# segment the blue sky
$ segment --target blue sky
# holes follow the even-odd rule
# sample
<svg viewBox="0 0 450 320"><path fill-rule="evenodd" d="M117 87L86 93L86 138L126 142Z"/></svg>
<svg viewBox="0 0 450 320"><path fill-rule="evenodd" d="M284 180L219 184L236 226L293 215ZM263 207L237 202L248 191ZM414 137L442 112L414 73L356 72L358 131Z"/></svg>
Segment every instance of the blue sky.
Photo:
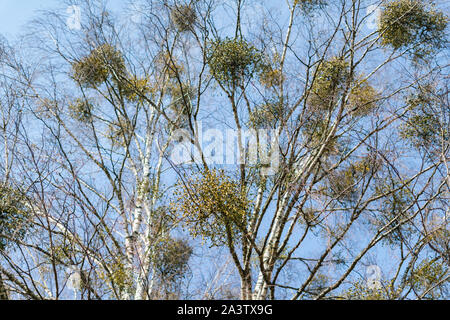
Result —
<svg viewBox="0 0 450 320"><path fill-rule="evenodd" d="M38 15L38 11L41 10L55 9L55 8L64 10L67 5L66 5L64 0L0 0L0 34L10 39L17 35L22 31L26 31L26 23L34 17ZM109 7L113 9L123 8L130 3L126 0L108 0ZM264 1L265 6L270 5L268 7L277 8L277 0Z"/></svg>
<svg viewBox="0 0 450 320"><path fill-rule="evenodd" d="M34 17L38 15L38 10L45 10L57 8L62 10L66 5L64 0L0 0L0 34L10 39L17 35L22 31L25 31L26 23ZM123 6L127 2L124 0L111 0L107 2L117 8L119 4Z"/></svg>
<svg viewBox="0 0 450 320"><path fill-rule="evenodd" d="M27 21L28 22L35 17L39 16L39 10L45 10L56 9L64 14L68 6L66 0L0 0L0 39L2 35L9 40L14 40L15 37L22 33L26 32ZM129 11L126 7L131 5L129 0L106 0L109 8L120 15L125 14L125 19L133 17L126 15ZM270 8L272 12L278 11L279 7L279 0L261 0L260 4L252 2L252 6L256 9L263 4L265 8ZM140 0L135 0L136 5L135 9L139 8ZM128 9L133 9L131 6Z"/></svg>
<svg viewBox="0 0 450 320"><path fill-rule="evenodd" d="M17 35L22 31L26 31L26 23L31 20L35 16L37 16L39 10L46 10L54 8L59 8L64 10L65 7L64 0L0 0L0 34L10 39ZM381 252L373 251L372 255L375 256L375 262L380 264L384 261L388 265L390 260L386 256L386 252ZM317 243L315 239L308 240L308 242L304 249L308 254L315 249L314 243ZM127 0L110 0L110 2L114 8L123 7L126 5ZM282 0L270 0L263 3L271 3L271 7L277 7L276 2ZM360 241L364 242L364 238Z"/></svg>
<svg viewBox="0 0 450 320"><path fill-rule="evenodd" d="M17 35L24 26L26 22L30 20L35 14L37 10L49 9L61 3L61 0L0 0L0 33L8 38Z"/></svg>

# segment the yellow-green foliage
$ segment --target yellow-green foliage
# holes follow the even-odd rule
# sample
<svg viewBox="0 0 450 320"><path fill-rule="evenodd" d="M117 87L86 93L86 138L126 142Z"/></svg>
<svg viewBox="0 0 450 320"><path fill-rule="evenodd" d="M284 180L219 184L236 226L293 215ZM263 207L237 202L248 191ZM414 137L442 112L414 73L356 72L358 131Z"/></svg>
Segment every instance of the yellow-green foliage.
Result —
<svg viewBox="0 0 450 320"><path fill-rule="evenodd" d="M127 79L121 80L121 87L122 93L129 101L136 102L142 102L144 97L151 93L153 89L148 78L140 78L136 76L132 76Z"/></svg>
<svg viewBox="0 0 450 320"><path fill-rule="evenodd" d="M171 15L171 19L177 29L182 32L192 30L193 27L197 19L197 15L194 8L190 5L176 5L171 8L170 15Z"/></svg>
<svg viewBox="0 0 450 320"><path fill-rule="evenodd" d="M180 239L166 238L159 244L160 250L157 250L155 261L155 265L163 281L169 282L173 282L183 277L188 267L188 262L192 254L193 250L191 246L184 240Z"/></svg>
<svg viewBox="0 0 450 320"><path fill-rule="evenodd" d="M250 78L260 70L261 54L256 48L243 39L233 39L227 38L223 40L218 40L211 43L208 49L208 58L210 71L217 81L226 84L235 84L239 81L242 81Z"/></svg>
<svg viewBox="0 0 450 320"><path fill-rule="evenodd" d="M344 298L350 300L385 300L384 291L383 289L370 289L368 288L366 283L360 281L360 282L355 283L352 287L345 292L344 293Z"/></svg>
<svg viewBox="0 0 450 320"><path fill-rule="evenodd" d="M307 103L312 107L312 109L317 111L332 110L335 106L337 96L342 92L349 77L349 65L343 58L335 57L327 61L321 62L317 68L316 72L316 76L311 87L311 92Z"/></svg>
<svg viewBox="0 0 450 320"><path fill-rule="evenodd" d="M399 132L400 136L416 148L421 149L423 148L428 149L440 146L441 138L446 142L449 138L449 131L443 122L442 124L438 116L440 115L432 113L432 110L416 109L411 113L403 124L399 128Z"/></svg>
<svg viewBox="0 0 450 320"><path fill-rule="evenodd" d="M440 124L439 120L435 115L429 114L414 114L409 117L405 123L400 126L400 136L404 139L408 140L411 144L417 148L429 147L433 145L438 144L440 131Z"/></svg>
<svg viewBox="0 0 450 320"><path fill-rule="evenodd" d="M69 108L70 114L73 118L81 122L88 122L92 120L92 115L93 105L89 102L84 99L79 99L78 98L74 102L69 104Z"/></svg>
<svg viewBox="0 0 450 320"><path fill-rule="evenodd" d="M29 221L29 214L25 204L26 198L24 194L22 194L20 190L6 186L0 186L0 251L4 249L8 245L12 244L16 240L22 239L25 235L30 224Z"/></svg>
<svg viewBox="0 0 450 320"><path fill-rule="evenodd" d="M115 47L108 44L103 44L90 52L90 54L78 61L72 64L72 74L74 79L84 86L95 88L107 80L110 75L115 75L113 80L117 80L125 74L126 69L124 59L120 51L115 48Z"/></svg>
<svg viewBox="0 0 450 320"><path fill-rule="evenodd" d="M330 285L330 278L322 273L317 273L314 277L309 285L307 289L307 293L304 298L307 300L312 300Z"/></svg>
<svg viewBox="0 0 450 320"><path fill-rule="evenodd" d="M189 117L192 112L192 105L197 93L195 88L187 84L178 85L180 84L176 82L170 85L169 85L167 90L170 97L170 108L172 112L172 119L171 119L174 123L168 127L172 130L174 129L185 128L188 126Z"/></svg>
<svg viewBox="0 0 450 320"><path fill-rule="evenodd" d="M249 117L250 125L255 128L262 127L275 126L278 121L280 121L284 113L284 109L280 101L271 101L257 107L251 112Z"/></svg>
<svg viewBox="0 0 450 320"><path fill-rule="evenodd" d="M175 193L176 199L173 205L175 210L181 213L188 229L193 236L200 236L205 239L209 239L213 245L227 244L227 240L236 241L242 236L243 228L245 228L249 208L251 204L237 182L229 177L222 171L208 170L202 172L196 177L189 178L185 185L181 185L179 190Z"/></svg>
<svg viewBox="0 0 450 320"><path fill-rule="evenodd" d="M448 219L444 217L439 217L436 215L432 215L427 227L428 237L427 237L434 249L448 255L450 255L448 248L450 243L450 230L449 226L450 226Z"/></svg>
<svg viewBox="0 0 450 320"><path fill-rule="evenodd" d="M430 85L422 87L419 92L412 95L406 99L406 104L410 112L409 113L404 123L400 124L399 131L400 137L409 142L410 144L418 149L431 149L440 146L441 138L445 141L449 139L448 122L441 121L440 116L441 101L440 101L436 92L436 88Z"/></svg>
<svg viewBox="0 0 450 320"><path fill-rule="evenodd" d="M175 79L180 78L180 77L184 71L184 68L177 60L173 55L167 52L160 52L157 56L155 60L155 65L159 72L164 75L168 77L170 79Z"/></svg>
<svg viewBox="0 0 450 320"><path fill-rule="evenodd" d="M409 213L407 209L414 199L412 193L409 188L410 186L407 184L403 186L402 182L388 178L388 179L379 182L375 187L375 196L382 196L378 208L381 213L374 222L377 227L382 227L389 223L389 230L393 230L384 240L391 244L396 244L397 242L410 235L415 231L410 222L406 221L409 217Z"/></svg>
<svg viewBox="0 0 450 320"><path fill-rule="evenodd" d="M320 63L316 70L316 77L311 87L310 95L307 102L313 111L318 112L334 109L339 97L343 92L350 79L350 75L349 64L342 58L334 57L331 59ZM360 80L355 80L351 85L352 88L348 94L348 98L346 108L355 116L365 116L376 107L376 101L378 97L378 92L369 84L367 80L362 80L362 76L358 76Z"/></svg>
<svg viewBox="0 0 450 320"><path fill-rule="evenodd" d="M359 180L372 171L376 171L377 165L376 161L370 156L368 156L359 161L353 163L347 168L337 171L331 173L328 178L329 184L330 196L342 200L348 201L355 200L358 193L358 189L357 187Z"/></svg>
<svg viewBox="0 0 450 320"><path fill-rule="evenodd" d="M447 265L442 262L437 260L433 260L425 259L415 269L412 273L410 280L411 285L418 291L424 291L436 285L447 275L449 270ZM431 290L428 296L433 298L435 291Z"/></svg>
<svg viewBox="0 0 450 320"><path fill-rule="evenodd" d="M116 289L119 293L125 290L131 284L132 280L132 275L127 274L124 261L118 258L111 258L106 264L107 270L100 270L98 273L100 279L108 283Z"/></svg>
<svg viewBox="0 0 450 320"><path fill-rule="evenodd" d="M404 187L400 181L392 180L387 179L387 180L381 183L376 186L375 191L376 195L386 195L382 199L382 204L380 208L387 213L394 216L400 214L410 203L413 200L411 192L408 188L408 183Z"/></svg>
<svg viewBox="0 0 450 320"><path fill-rule="evenodd" d="M294 0L294 5L298 5L303 11L308 12L312 11L313 9L320 8L326 5L326 0Z"/></svg>
<svg viewBox="0 0 450 320"><path fill-rule="evenodd" d="M273 66L269 64L262 66L259 78L260 83L266 88L279 87L284 80L285 78L280 69Z"/></svg>
<svg viewBox="0 0 450 320"><path fill-rule="evenodd" d="M370 113L377 105L378 93L367 81L359 81L354 87L349 94L348 99L347 107L351 112L355 116L364 116Z"/></svg>
<svg viewBox="0 0 450 320"><path fill-rule="evenodd" d="M71 242L67 239L53 239L53 245L49 247L48 251L52 253L52 254L51 258L55 259L54 263L59 263L65 265L70 265L72 264L72 260L74 256L74 251L72 245L68 242Z"/></svg>
<svg viewBox="0 0 450 320"><path fill-rule="evenodd" d="M193 100L196 96L196 90L188 84L183 84L180 86L179 84L175 84L168 87L168 93L170 94L171 100L170 108L178 114L188 115L191 110L191 105Z"/></svg>
<svg viewBox="0 0 450 320"><path fill-rule="evenodd" d="M273 56L266 54L261 54L258 68L259 76L259 81L264 87L268 89L272 88L276 88L280 86L286 78L284 74L282 73L280 63L280 56L276 51Z"/></svg>
<svg viewBox="0 0 450 320"><path fill-rule="evenodd" d="M378 289L370 289L364 281L358 281L351 286L348 290L344 291L342 295L344 299L353 300L392 300L397 298L401 293L399 289L395 289L392 284L387 284L383 287Z"/></svg>
<svg viewBox="0 0 450 320"><path fill-rule="evenodd" d="M443 48L446 44L445 35L445 31L448 19L442 12L436 10L433 5L429 5L429 1L417 0L394 0L385 4L380 17L379 28L381 35L381 41L382 45L391 47L395 49L409 48L413 48L413 54L415 58L422 58L431 53L436 49Z"/></svg>
<svg viewBox="0 0 450 320"><path fill-rule="evenodd" d="M326 121L319 117L315 117L306 122L303 128L303 134L305 138L308 148L315 149L321 148L325 142L325 140L329 133L330 129ZM339 151L339 144L338 137L334 136L335 137L331 137L325 146L324 155L328 155L337 154Z"/></svg>
<svg viewBox="0 0 450 320"><path fill-rule="evenodd" d="M439 103L439 99L437 97L437 88L432 84L426 84L418 89L418 90L406 98L405 102L409 110L429 110L433 106Z"/></svg>

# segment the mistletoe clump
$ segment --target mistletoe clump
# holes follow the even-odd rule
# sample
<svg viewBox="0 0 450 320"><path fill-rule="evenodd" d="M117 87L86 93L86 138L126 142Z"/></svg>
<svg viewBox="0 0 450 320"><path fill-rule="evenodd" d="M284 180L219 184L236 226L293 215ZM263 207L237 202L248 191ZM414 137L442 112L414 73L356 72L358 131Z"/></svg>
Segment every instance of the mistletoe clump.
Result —
<svg viewBox="0 0 450 320"><path fill-rule="evenodd" d="M162 279L164 280L173 282L182 277L188 269L188 262L193 252L193 249L188 242L182 239L175 239L170 237L163 240L159 245L161 250L158 250L155 259L155 265Z"/></svg>
<svg viewBox="0 0 450 320"><path fill-rule="evenodd" d="M438 288L438 284L442 282L448 274L449 269L447 264L440 262L442 261L431 259L424 259L415 269L410 277L409 281L416 291L421 292L427 291L430 288L434 288L437 290L430 290L426 296L426 298L431 299L435 298L440 294L437 292Z"/></svg>
<svg viewBox="0 0 450 320"><path fill-rule="evenodd" d="M415 113L409 117L405 123L401 125L400 130L400 136L404 139L408 141L417 148L427 148L432 146L438 144L439 135L440 127L441 127L439 119L435 115L431 114L421 113Z"/></svg>
<svg viewBox="0 0 450 320"><path fill-rule="evenodd" d="M180 77L184 71L184 68L171 53L167 52L160 52L155 59L155 65L158 71L163 75L170 79L176 79Z"/></svg>
<svg viewBox="0 0 450 320"><path fill-rule="evenodd" d="M331 173L328 178L329 188L330 192L330 196L340 200L347 201L352 201L356 200L358 193L358 185L363 178L370 172L376 170L377 163L373 157L369 156L359 161L353 163L347 168L337 171Z"/></svg>
<svg viewBox="0 0 450 320"><path fill-rule="evenodd" d="M184 84L180 85L174 84L176 85L169 86L168 90L171 100L170 108L177 114L189 115L191 108L192 102L196 96L196 89L188 84Z"/></svg>
<svg viewBox="0 0 450 320"><path fill-rule="evenodd" d="M281 120L284 115L285 111L280 101L276 100L274 101L270 101L263 104L254 109L250 114L249 118L250 126L256 128L263 128L272 126L275 126L277 122Z"/></svg>
<svg viewBox="0 0 450 320"><path fill-rule="evenodd" d="M259 82L267 89L280 87L286 78L281 69L280 62L280 58L277 52L271 60L269 57L263 57L261 64L260 62Z"/></svg>
<svg viewBox="0 0 450 320"><path fill-rule="evenodd" d="M349 300L390 300L396 297L400 292L395 289L393 285L389 283L385 284L379 288L372 288L374 289L368 287L366 281L357 281L348 289L343 292L343 298Z"/></svg>
<svg viewBox="0 0 450 320"><path fill-rule="evenodd" d="M111 284L120 292L124 291L131 285L132 281L132 275L128 274L125 266L125 262L123 258L119 257L107 257L105 264L105 268L100 269L98 273L99 279Z"/></svg>
<svg viewBox="0 0 450 320"><path fill-rule="evenodd" d="M69 238L61 237L55 237L51 243L46 244L46 251L53 253L49 257L49 263L55 262L59 264L68 266L73 264L75 257L77 252L73 244Z"/></svg>
<svg viewBox="0 0 450 320"><path fill-rule="evenodd" d="M339 153L340 144L337 136L332 137L326 141L330 131L329 125L326 120L319 117L314 117L306 122L303 127L303 134L305 138L306 142L306 146L310 149L320 149L324 145L324 149L323 153L325 156L335 155Z"/></svg>
<svg viewBox="0 0 450 320"><path fill-rule="evenodd" d="M177 29L182 32L192 30L193 26L197 19L197 15L195 9L190 5L177 5L170 9L172 10L170 12L171 19Z"/></svg>
<svg viewBox="0 0 450 320"><path fill-rule="evenodd" d="M140 78L136 76L132 76L127 79L124 79L121 83L121 91L125 98L132 102L144 102L144 97L152 92L152 88L150 82L147 78Z"/></svg>
<svg viewBox="0 0 450 320"><path fill-rule="evenodd" d="M26 206L26 196L21 191L11 187L2 185L0 188L0 251L4 250L9 245L13 243L15 239L19 240L25 236L29 226L29 211Z"/></svg>
<svg viewBox="0 0 450 320"><path fill-rule="evenodd" d="M433 52L437 49L443 48L446 44L445 30L447 25L448 18L441 12L436 10L433 5L428 4L422 0L396 0L389 2L385 5L380 17L379 26L379 31L381 34L381 41L382 45L391 47L395 49L400 49L413 48L413 55L415 59L425 57Z"/></svg>
<svg viewBox="0 0 450 320"><path fill-rule="evenodd" d="M214 41L208 48L208 57L210 70L215 79L221 83L228 84L237 84L237 82L248 80L261 69L261 53L253 46L243 39L235 39L225 38L227 39Z"/></svg>
<svg viewBox="0 0 450 320"><path fill-rule="evenodd" d="M375 187L375 196L383 196L380 201L379 208L381 214L377 216L374 222L375 225L378 229L388 223L392 231L383 240L390 245L397 244L401 242L406 237L410 237L413 233L417 231L412 224L410 220L410 214L409 209L410 205L414 200L409 184L392 178L388 178L383 181L382 179Z"/></svg>
<svg viewBox="0 0 450 320"><path fill-rule="evenodd" d="M85 100L86 99L77 99L74 102L69 104L69 108L71 116L78 121L83 122L88 122L92 121L92 114L93 106L90 102Z"/></svg>
<svg viewBox="0 0 450 320"><path fill-rule="evenodd" d="M79 61L72 64L73 78L81 84L87 87L95 88L106 81L110 75L114 77L112 78L116 81L125 74L126 69L124 59L120 51L115 48L115 47L108 44L103 44L90 52L90 54L84 57Z"/></svg>
<svg viewBox="0 0 450 320"><path fill-rule="evenodd" d="M170 97L170 107L172 118L172 122L169 126L170 130L182 128L187 128L190 116L192 112L192 105L197 93L196 88L187 83L181 85L176 83L168 86L168 93Z"/></svg>
<svg viewBox="0 0 450 320"><path fill-rule="evenodd" d="M250 206L250 202L247 197L241 189L238 183L229 177L222 171L210 170L202 171L199 176L192 178L175 194L177 198L174 204L175 209L183 215L187 228L194 237L200 236L204 239L209 239L214 246L219 246L227 243L227 241L237 241L241 238L247 219Z"/></svg>
<svg viewBox="0 0 450 320"><path fill-rule="evenodd" d="M406 118L405 122L400 125L399 130L400 137L408 142L417 149L423 149L432 150L440 145L441 141L446 141L450 139L450 132L448 129L448 123L445 119L440 117L441 103L439 90L431 85L427 85L421 88L417 92L406 98L406 106L410 112Z"/></svg>
<svg viewBox="0 0 450 320"><path fill-rule="evenodd" d="M335 57L331 59L320 63L316 70L316 76L311 87L311 94L308 100L309 104L312 108L312 109L317 111L330 110L334 107L338 94L343 91L350 75L349 68L349 64L343 58Z"/></svg>
<svg viewBox="0 0 450 320"><path fill-rule="evenodd" d="M322 8L327 4L326 1L327 0L294 0L294 5L298 5L305 13L309 13L315 9Z"/></svg>
<svg viewBox="0 0 450 320"><path fill-rule="evenodd" d="M379 94L368 82L363 80L359 82L354 86L349 95L347 103L347 107L350 111L352 115L357 116L364 116L370 113L377 105L377 101L379 98Z"/></svg>
<svg viewBox="0 0 450 320"><path fill-rule="evenodd" d="M280 69L267 67L261 72L260 76L260 80L261 84L265 86L266 88L279 87L285 78Z"/></svg>

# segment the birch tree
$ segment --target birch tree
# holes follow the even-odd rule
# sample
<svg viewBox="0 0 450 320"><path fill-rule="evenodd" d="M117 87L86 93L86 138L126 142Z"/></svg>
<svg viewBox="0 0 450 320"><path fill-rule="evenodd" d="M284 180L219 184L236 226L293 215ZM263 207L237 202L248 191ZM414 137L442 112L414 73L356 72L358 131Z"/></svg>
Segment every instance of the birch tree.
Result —
<svg viewBox="0 0 450 320"><path fill-rule="evenodd" d="M206 50L210 75L225 98L222 109L228 107L232 125L238 132L239 166L228 171L228 178L210 180L216 169L205 167L195 179L181 179L177 209L190 218L185 223L193 226L192 235L200 234L213 244L228 247L241 280L241 299L308 298L319 299L344 296L342 288L356 281L352 277L370 263L371 253L381 248L395 248L399 261L396 272L383 279L391 298L407 298L412 291L411 277L415 263L425 256L433 233L426 225L433 214L440 217L439 229L449 231L445 216L448 197L448 174L445 168L448 155L448 105L436 102L429 94L447 96L444 61L447 53L438 54L444 48L447 17L433 5L420 1L382 1L374 4L380 14L375 30L367 30L365 23L373 13L366 10L369 3L361 1L287 1L282 4L285 21L277 18L269 9L260 6L261 16L255 17L254 3L235 0L232 12L233 21L228 33L217 31ZM264 175L263 163L252 163L242 130L262 128L277 128L281 137L278 151L281 157L278 171L272 176ZM433 285L446 284L449 269L444 266ZM245 194L242 200L236 200L223 191L231 184L236 184L234 194ZM237 220L235 214L237 205L248 203ZM445 266L449 263L441 253L434 257ZM298 271L295 276L284 273L289 266ZM430 54L438 55L432 60Z"/></svg>
<svg viewBox="0 0 450 320"><path fill-rule="evenodd" d="M235 298L234 288L238 288L241 299L435 299L448 297L448 254L449 136L447 18L443 3L418 0L305 0L267 1L245 0L144 0L117 13L104 1L84 0L66 3L80 9L79 29L67 24L65 10L44 12L31 22L20 42L1 51L3 142L2 186L17 195L32 231L13 238L21 228L0 226L1 236L14 245L7 251L0 247L0 295L5 286L10 297L32 299L66 299L69 279L77 299L128 299ZM206 284L201 280L208 265L215 271ZM218 263L216 252L226 252L223 266ZM183 161L175 161L181 151L190 149ZM200 251L209 263L196 265Z"/></svg>

